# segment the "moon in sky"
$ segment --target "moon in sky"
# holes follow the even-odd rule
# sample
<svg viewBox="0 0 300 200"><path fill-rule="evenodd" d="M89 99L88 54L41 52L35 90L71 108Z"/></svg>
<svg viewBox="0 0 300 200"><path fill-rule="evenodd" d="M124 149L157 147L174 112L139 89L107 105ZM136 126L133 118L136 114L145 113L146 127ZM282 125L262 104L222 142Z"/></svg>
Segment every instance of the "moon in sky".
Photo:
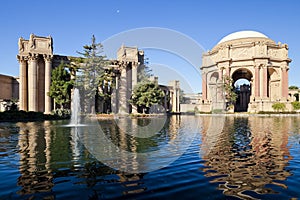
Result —
<svg viewBox="0 0 300 200"><path fill-rule="evenodd" d="M121 11L119 10L115 11L118 13Z"/></svg>

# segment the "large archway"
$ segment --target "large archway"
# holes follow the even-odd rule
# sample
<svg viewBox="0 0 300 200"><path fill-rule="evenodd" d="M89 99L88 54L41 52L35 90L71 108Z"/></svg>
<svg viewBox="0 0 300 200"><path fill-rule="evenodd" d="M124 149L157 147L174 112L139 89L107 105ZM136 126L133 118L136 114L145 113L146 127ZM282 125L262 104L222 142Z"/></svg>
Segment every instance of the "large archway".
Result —
<svg viewBox="0 0 300 200"><path fill-rule="evenodd" d="M214 98L219 96L213 95L216 90L209 90L209 83L211 74L217 72L220 77L228 76L233 79L234 84L239 80L244 79L247 83L241 85L237 88L238 98L235 107L235 111L239 112L246 111L254 113L261 111L273 111L272 105L277 101L289 103L290 99L288 92L288 76L289 64L291 60L288 56L288 45L286 44L277 43L263 34L255 31L246 31L241 31L230 34L222 39L210 50L203 54L201 70L202 72L203 101L211 110L215 108L212 103L216 101ZM233 110L229 109L230 113ZM218 87L220 82L217 83Z"/></svg>
<svg viewBox="0 0 300 200"><path fill-rule="evenodd" d="M235 103L235 107L234 111L237 112L247 112L248 108L248 105L250 101L250 98L252 89L251 81L253 78L251 71L245 68L240 68L235 71L234 72L232 75L233 82L236 94L237 94L237 98Z"/></svg>

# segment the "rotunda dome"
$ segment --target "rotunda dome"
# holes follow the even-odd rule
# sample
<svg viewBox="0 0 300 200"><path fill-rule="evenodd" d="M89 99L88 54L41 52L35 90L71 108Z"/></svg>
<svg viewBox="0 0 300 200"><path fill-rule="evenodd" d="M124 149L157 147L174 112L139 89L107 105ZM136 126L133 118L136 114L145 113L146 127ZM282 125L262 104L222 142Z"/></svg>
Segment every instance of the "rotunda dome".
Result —
<svg viewBox="0 0 300 200"><path fill-rule="evenodd" d="M240 31L232 33L222 38L218 43L218 44L232 40L246 38L268 38L267 36L262 33L255 31L248 30L246 31Z"/></svg>

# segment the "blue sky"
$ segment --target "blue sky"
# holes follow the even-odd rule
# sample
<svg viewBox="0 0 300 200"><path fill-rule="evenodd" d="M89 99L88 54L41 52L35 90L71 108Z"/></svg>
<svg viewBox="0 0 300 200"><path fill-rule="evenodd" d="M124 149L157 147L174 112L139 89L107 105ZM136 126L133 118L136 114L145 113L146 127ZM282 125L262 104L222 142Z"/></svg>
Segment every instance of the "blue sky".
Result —
<svg viewBox="0 0 300 200"><path fill-rule="evenodd" d="M294 61L290 64L289 79L289 85L295 85L300 86L300 72L298 68L300 64L300 1L294 0L268 0L235 1L231 0L221 1L174 0L170 1L165 0L137 1L114 0L104 1L97 0L75 1L61 0L43 1L21 1L12 0L1 2L0 9L0 73L17 76L19 72L19 67L16 57L18 49L17 43L19 37L29 38L30 33L42 36L52 35L54 42L54 54L77 55L75 51L80 51L83 45L90 43L90 39L93 33L99 42L105 41L115 35L133 29L147 27L158 27L173 30L183 34L192 39L206 50L211 49L223 37L233 32L244 30L253 30L261 32L277 42L287 43L289 47L289 57ZM201 92L201 78L199 74L199 66L192 66L183 59L169 52L162 52L155 50L145 49L145 53L154 68L153 74L159 75L162 84L180 75L189 82L193 92ZM176 73L168 73L165 69L169 69ZM124 42L125 45L135 45ZM201 54L198 59L201 63ZM140 41L135 43L138 45Z"/></svg>

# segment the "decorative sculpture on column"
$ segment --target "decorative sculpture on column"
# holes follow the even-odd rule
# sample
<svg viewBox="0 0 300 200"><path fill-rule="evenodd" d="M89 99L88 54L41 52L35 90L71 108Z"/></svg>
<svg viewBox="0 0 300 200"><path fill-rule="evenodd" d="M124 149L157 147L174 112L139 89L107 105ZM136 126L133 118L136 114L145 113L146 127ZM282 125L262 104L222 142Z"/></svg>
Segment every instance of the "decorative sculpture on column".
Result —
<svg viewBox="0 0 300 200"><path fill-rule="evenodd" d="M29 45L29 46L31 49L35 48L34 34L30 34Z"/></svg>

